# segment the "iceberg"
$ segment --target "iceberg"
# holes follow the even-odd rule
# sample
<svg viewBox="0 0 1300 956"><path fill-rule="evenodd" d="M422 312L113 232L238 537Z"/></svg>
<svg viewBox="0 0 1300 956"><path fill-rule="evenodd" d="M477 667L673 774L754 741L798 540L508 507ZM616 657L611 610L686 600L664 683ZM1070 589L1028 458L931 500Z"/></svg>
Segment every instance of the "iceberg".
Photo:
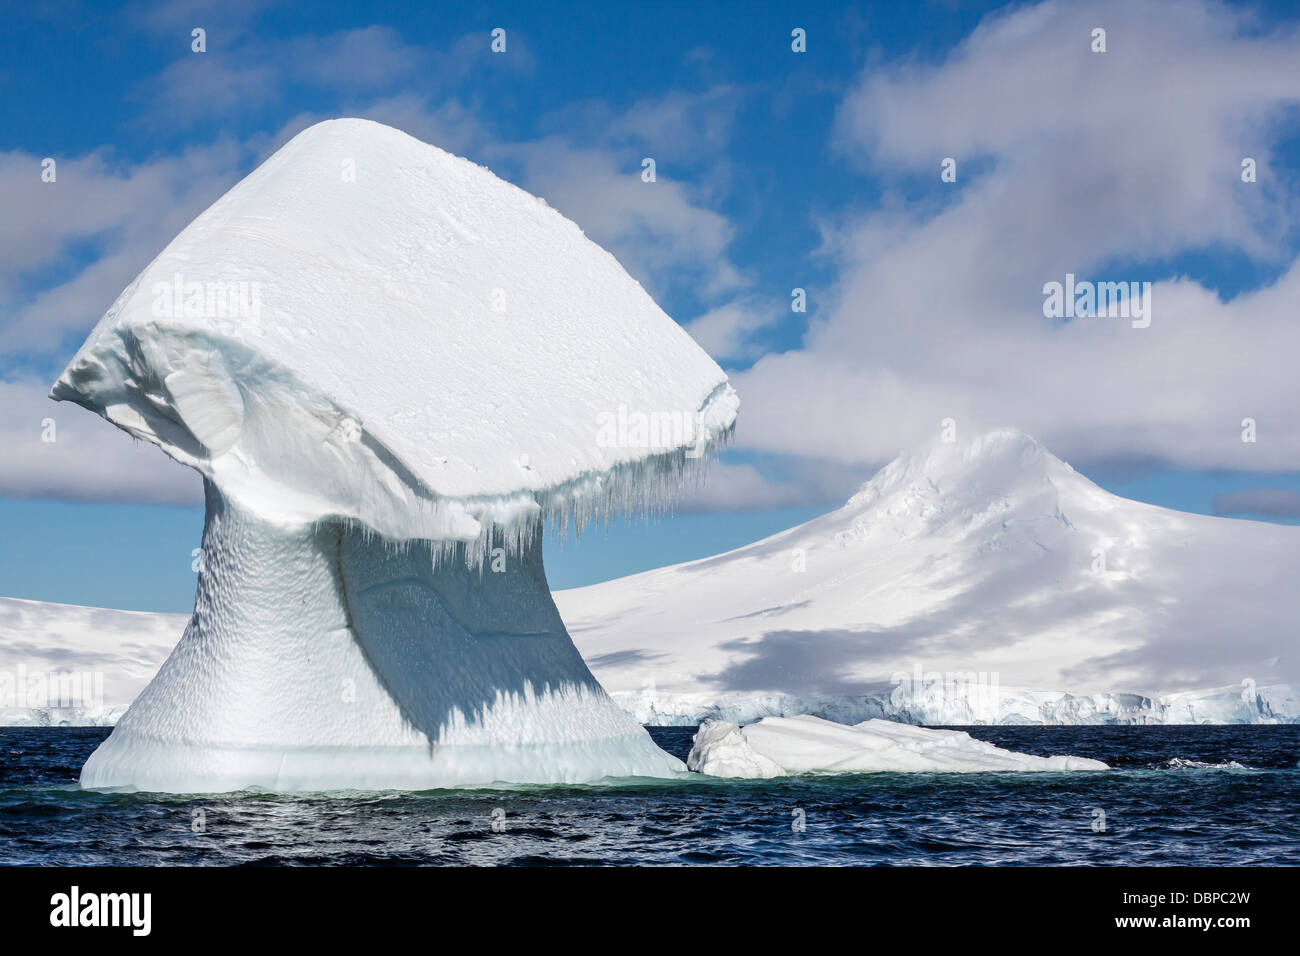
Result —
<svg viewBox="0 0 1300 956"><path fill-rule="evenodd" d="M850 727L808 715L791 717L768 717L745 727L726 721L705 721L698 730L687 763L688 769L712 776L740 778L766 778L808 773L914 772L1048 772L1109 770L1107 763L1075 756L1040 757L1002 749L960 731L928 729L874 718Z"/></svg>
<svg viewBox="0 0 1300 956"><path fill-rule="evenodd" d="M179 643L81 771L81 786L179 792L416 788L513 783L579 783L610 776L669 776L683 769L599 686L574 646L547 588L540 543L548 523L558 533L627 510L661 509L733 429L739 401L720 369L613 259L550 206L480 167L376 122L348 119L323 122L300 133L183 230L116 300L56 382L50 397L80 404L202 474L207 507L194 612ZM629 412L682 425L608 438L605 422Z"/></svg>

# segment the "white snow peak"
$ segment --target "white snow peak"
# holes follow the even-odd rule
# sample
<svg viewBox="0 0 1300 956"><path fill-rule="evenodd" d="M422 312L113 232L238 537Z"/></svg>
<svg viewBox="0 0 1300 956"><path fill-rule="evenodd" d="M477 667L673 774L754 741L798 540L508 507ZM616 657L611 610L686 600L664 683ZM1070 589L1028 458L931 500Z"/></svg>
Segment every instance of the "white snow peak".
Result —
<svg viewBox="0 0 1300 956"><path fill-rule="evenodd" d="M547 517L563 527L622 507L655 506L731 431L739 403L722 372L614 260L553 209L481 168L375 122L338 119L303 131L182 231L119 297L55 384L51 397L80 403L204 475L206 516L195 612L177 648L82 770L82 785L172 791L432 787L497 782L576 782L608 776L671 775L682 768L606 695L577 653L551 600L541 562L540 532ZM609 416L630 411L648 420L685 422L669 442L641 442L641 430L609 439Z"/></svg>

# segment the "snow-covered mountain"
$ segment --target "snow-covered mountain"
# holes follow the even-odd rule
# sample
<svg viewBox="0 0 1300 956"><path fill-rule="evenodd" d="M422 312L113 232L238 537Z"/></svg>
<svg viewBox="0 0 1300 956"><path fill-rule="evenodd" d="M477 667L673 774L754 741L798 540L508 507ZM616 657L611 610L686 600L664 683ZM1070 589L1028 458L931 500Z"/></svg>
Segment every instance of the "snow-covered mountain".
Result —
<svg viewBox="0 0 1300 956"><path fill-rule="evenodd" d="M964 442L940 442L905 453L880 471L839 510L735 551L555 595L570 632L602 684L644 722L686 724L710 717L747 721L768 714L811 713L852 721L881 716L926 723L1008 722L1264 722L1300 718L1295 643L1300 563L1300 528L1187 514L1120 498L1099 488L1023 433L1001 429Z"/></svg>

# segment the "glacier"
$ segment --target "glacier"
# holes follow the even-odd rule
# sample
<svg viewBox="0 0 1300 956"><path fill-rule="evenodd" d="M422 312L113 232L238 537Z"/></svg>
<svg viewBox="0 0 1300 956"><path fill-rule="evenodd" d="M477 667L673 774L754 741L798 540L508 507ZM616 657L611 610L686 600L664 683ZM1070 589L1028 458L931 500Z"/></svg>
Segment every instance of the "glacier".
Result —
<svg viewBox="0 0 1300 956"><path fill-rule="evenodd" d="M1008 750L974 739L966 732L923 728L875 718L850 726L808 715L788 717L766 717L745 727L720 719L704 722L696 733L687 763L689 769L712 776L743 778L768 778L807 773L911 772L1052 772L1109 770L1104 762L1068 755L1041 757Z"/></svg>
<svg viewBox="0 0 1300 956"><path fill-rule="evenodd" d="M206 511L194 612L177 645L81 770L81 786L179 792L425 788L499 783L577 783L609 777L674 775L683 769L601 687L572 643L547 587L540 551L545 528L582 528L619 510L658 510L732 432L739 402L722 371L607 253L548 205L480 167L376 122L333 119L297 135L183 230L116 300L56 382L50 397L78 403L203 475ZM691 426L672 442L600 441L600 422L619 409L681 416Z"/></svg>
<svg viewBox="0 0 1300 956"><path fill-rule="evenodd" d="M841 723L854 723L876 718L920 726L1016 725L1122 725L1285 724L1300 723L1300 688L1284 683L1251 688L1232 686L1178 691L1150 696L1122 691L1074 694L1065 691L1001 688L993 700L983 691L967 695L961 686L929 684L917 689L899 689L870 695L799 695L743 693L716 694L705 691L681 694L660 694L644 692L614 692L610 695L641 723L650 726L688 726L712 719L744 724L770 717L810 715Z"/></svg>

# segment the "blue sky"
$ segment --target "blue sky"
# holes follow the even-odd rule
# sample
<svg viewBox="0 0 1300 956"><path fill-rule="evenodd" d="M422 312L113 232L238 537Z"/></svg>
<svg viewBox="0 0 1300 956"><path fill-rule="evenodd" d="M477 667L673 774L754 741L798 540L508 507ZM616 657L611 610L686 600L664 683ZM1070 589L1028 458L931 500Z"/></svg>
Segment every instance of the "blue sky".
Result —
<svg viewBox="0 0 1300 956"><path fill-rule="evenodd" d="M571 586L735 547L834 507L900 449L927 440L946 416L968 429L1020 426L1109 490L1178 509L1300 522L1300 424L1293 419L1300 163L1300 22L1285 4L1136 3L1018 4L653 4L312 4L227 3L11 4L0 17L0 194L6 213L0 267L0 595L143 609L188 610L202 516L195 478L82 410L45 402L42 394L113 298L178 230L298 130L329 116L368 115L475 160L548 200L608 249L730 371L742 397L741 428L710 483L672 519L633 523L548 549L552 586ZM1065 275L1155 283L1153 327L1051 328L1040 312L1042 284ZM655 157L660 181L650 191L638 177L642 157ZM1237 167L1242 156L1257 160L1258 181L1243 184ZM1240 420L1258 419L1259 442L1240 442ZM489 52L492 28L507 29L507 53ZM38 441L47 415L59 425L56 446ZM58 182L40 183L42 158L57 159ZM808 312L790 311L791 288L807 289ZM1108 30L1105 54L1088 49L1094 27ZM192 28L207 30L207 52L190 52ZM940 181L942 158L957 159L957 182ZM792 28L807 31L807 53L790 50Z"/></svg>

